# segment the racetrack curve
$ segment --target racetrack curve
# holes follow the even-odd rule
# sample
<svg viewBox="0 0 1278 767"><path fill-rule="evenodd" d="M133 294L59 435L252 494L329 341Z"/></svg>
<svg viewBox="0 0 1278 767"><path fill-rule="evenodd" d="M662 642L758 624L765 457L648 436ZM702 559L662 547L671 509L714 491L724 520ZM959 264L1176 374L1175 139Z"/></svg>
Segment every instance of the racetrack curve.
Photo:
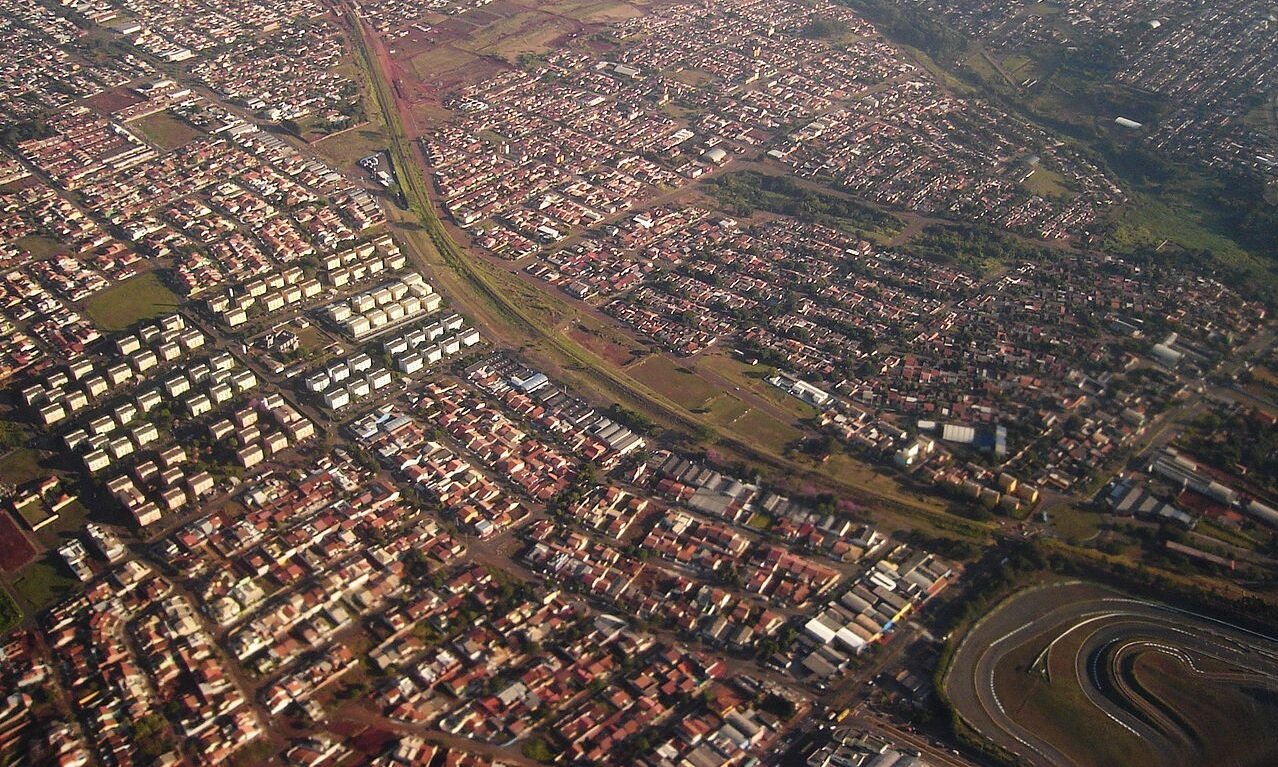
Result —
<svg viewBox="0 0 1278 767"><path fill-rule="evenodd" d="M955 653L943 684L952 704L969 726L1032 765L1070 765L1091 763L1070 754L1070 750L1023 725L999 698L999 688L1009 674L1038 674L1058 682L1062 673L1071 673L1080 692L1106 723L1129 733L1150 749L1150 757L1159 765L1201 765L1200 741L1193 726L1169 703L1141 686L1132 671L1137 659L1147 652L1173 657L1193 678L1278 692L1278 640L1201 615L1156 602L1131 598L1092 584L1068 582L1027 590L1010 598L969 631ZM1011 670L1004 661L1014 651L1024 658L1028 649L1034 651L1029 669ZM1229 669L1203 672L1200 665ZM1079 736L1102 737L1103 733L1091 732Z"/></svg>

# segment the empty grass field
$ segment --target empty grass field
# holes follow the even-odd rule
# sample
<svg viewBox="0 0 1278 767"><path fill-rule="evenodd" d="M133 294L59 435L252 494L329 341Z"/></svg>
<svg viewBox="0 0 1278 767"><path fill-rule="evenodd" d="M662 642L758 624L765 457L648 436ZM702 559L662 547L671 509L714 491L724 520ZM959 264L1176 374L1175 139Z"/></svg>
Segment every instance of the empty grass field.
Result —
<svg viewBox="0 0 1278 767"><path fill-rule="evenodd" d="M183 146L202 134L199 130L166 112L160 112L140 119L130 125L147 140L165 150L170 150Z"/></svg>
<svg viewBox="0 0 1278 767"><path fill-rule="evenodd" d="M42 557L25 568L10 581L10 589L19 608L28 613L39 613L75 592L80 586L55 551L49 551Z"/></svg>
<svg viewBox="0 0 1278 767"><path fill-rule="evenodd" d="M425 81L431 80L443 74L463 69L477 61L478 57L451 45L437 47L413 57L410 62L411 69L419 78Z"/></svg>
<svg viewBox="0 0 1278 767"><path fill-rule="evenodd" d="M140 321L175 311L179 304L177 296L162 283L155 272L146 272L99 292L86 300L84 308L87 315L103 330L114 331L126 329Z"/></svg>
<svg viewBox="0 0 1278 767"><path fill-rule="evenodd" d="M330 135L312 142L312 146L316 152L336 166L339 171L347 171L354 167L359 160L368 155L385 149L387 143L384 133L374 126L367 125Z"/></svg>
<svg viewBox="0 0 1278 767"><path fill-rule="evenodd" d="M50 472L40 467L38 454L29 448L21 447L12 451L0 458L0 482L18 485L48 476Z"/></svg>
<svg viewBox="0 0 1278 767"><path fill-rule="evenodd" d="M1072 197L1073 193L1068 187L1060 175L1052 171L1040 167L1034 169L1033 173L1022 182L1022 186L1030 193L1046 197Z"/></svg>
<svg viewBox="0 0 1278 767"><path fill-rule="evenodd" d="M27 235L16 240L14 244L18 249L27 251L35 259L45 259L64 252L63 246L55 240L39 235Z"/></svg>
<svg viewBox="0 0 1278 767"><path fill-rule="evenodd" d="M1057 533L1065 540L1074 543L1084 541L1093 537L1100 531L1098 514L1064 506L1050 512L1051 518Z"/></svg>
<svg viewBox="0 0 1278 767"><path fill-rule="evenodd" d="M761 445L775 452L781 452L786 445L799 438L802 433L796 427L782 422L765 412L751 408L731 424L730 430L749 442Z"/></svg>
<svg viewBox="0 0 1278 767"><path fill-rule="evenodd" d="M713 399L719 394L719 390L687 368L672 361L663 355L653 355L625 370L629 375L670 400L690 411L700 408L708 407Z"/></svg>

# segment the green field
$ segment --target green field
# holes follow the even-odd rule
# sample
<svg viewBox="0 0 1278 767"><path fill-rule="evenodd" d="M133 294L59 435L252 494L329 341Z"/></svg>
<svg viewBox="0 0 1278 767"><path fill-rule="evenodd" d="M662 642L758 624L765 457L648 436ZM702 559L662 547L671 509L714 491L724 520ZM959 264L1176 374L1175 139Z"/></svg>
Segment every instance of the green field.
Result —
<svg viewBox="0 0 1278 767"><path fill-rule="evenodd" d="M1045 197L1070 197L1074 195L1066 185L1063 178L1055 172L1039 167L1026 179L1022 182L1022 186L1030 193Z"/></svg>
<svg viewBox="0 0 1278 767"><path fill-rule="evenodd" d="M161 282L155 272L147 272L103 290L86 300L84 308L87 315L102 329L112 331L127 329L139 321L175 311L180 303L178 297Z"/></svg>
<svg viewBox="0 0 1278 767"><path fill-rule="evenodd" d="M1099 517L1095 513L1084 511L1070 507L1061 507L1048 513L1058 534L1069 543L1078 543L1091 538L1099 532Z"/></svg>
<svg viewBox="0 0 1278 767"><path fill-rule="evenodd" d="M50 472L40 467L38 455L35 451L29 448L17 448L4 457L0 459L0 482L12 483L18 485L48 476Z"/></svg>
<svg viewBox="0 0 1278 767"><path fill-rule="evenodd" d="M1258 541L1242 532L1227 528L1208 519L1202 519L1195 528L1196 532L1234 546L1245 549L1254 550L1260 545Z"/></svg>
<svg viewBox="0 0 1278 767"><path fill-rule="evenodd" d="M1185 206L1176 206L1152 200L1144 200L1130 205L1119 218L1110 244L1117 250L1128 251L1144 246L1158 247L1173 244L1190 251L1210 250L1220 259L1230 262L1252 259L1233 240L1209 230L1203 225L1195 211Z"/></svg>
<svg viewBox="0 0 1278 767"><path fill-rule="evenodd" d="M632 377L662 395L690 411L699 408L708 407L713 399L720 393L718 389L690 371L690 369L679 365L663 355L652 355L641 362L630 367L625 371Z"/></svg>
<svg viewBox="0 0 1278 767"><path fill-rule="evenodd" d="M29 613L37 613L55 604L73 593L80 587L80 583L72 576L59 556L55 551L50 551L24 569L12 579L10 587L19 607Z"/></svg>
<svg viewBox="0 0 1278 767"><path fill-rule="evenodd" d="M385 148L385 137L377 128L367 125L325 137L312 143L312 147L318 154L331 162L340 170L346 170L354 167L357 162L364 157Z"/></svg>
<svg viewBox="0 0 1278 767"><path fill-rule="evenodd" d="M202 134L202 132L167 112L159 112L137 120L132 126L146 139L164 150L171 150L185 145Z"/></svg>
<svg viewBox="0 0 1278 767"><path fill-rule="evenodd" d="M772 451L781 451L787 445L802 436L802 432L789 424L783 423L767 413L752 408L734 422L730 429L749 442L761 445Z"/></svg>
<svg viewBox="0 0 1278 767"><path fill-rule="evenodd" d="M18 249L28 251L34 259L43 259L51 257L65 251L64 247L55 240L39 235L27 235L16 240L14 244Z"/></svg>

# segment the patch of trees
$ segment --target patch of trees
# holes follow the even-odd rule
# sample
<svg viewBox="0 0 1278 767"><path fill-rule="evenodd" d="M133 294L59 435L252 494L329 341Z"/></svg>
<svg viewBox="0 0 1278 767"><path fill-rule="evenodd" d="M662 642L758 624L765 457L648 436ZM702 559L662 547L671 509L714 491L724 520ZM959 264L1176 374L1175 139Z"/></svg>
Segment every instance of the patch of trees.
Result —
<svg viewBox="0 0 1278 767"><path fill-rule="evenodd" d="M625 407L618 403L614 403L605 410L605 416L637 433L644 434L650 433L656 425L652 421L638 412Z"/></svg>
<svg viewBox="0 0 1278 767"><path fill-rule="evenodd" d="M847 27L842 21L823 16L814 16L800 31L801 36L810 39L825 39L839 37L846 33Z"/></svg>
<svg viewBox="0 0 1278 767"><path fill-rule="evenodd" d="M1227 470L1237 463L1247 467L1249 475L1257 483L1270 489L1278 489L1278 430L1250 414L1243 412L1221 415L1212 411L1200 416L1186 433L1188 450L1213 465Z"/></svg>
<svg viewBox="0 0 1278 767"><path fill-rule="evenodd" d="M21 622L23 617L21 611L17 605L7 592L0 591L0 633L7 631Z"/></svg>
<svg viewBox="0 0 1278 767"><path fill-rule="evenodd" d="M865 230L898 231L900 222L892 215L881 212L861 203L803 187L789 177L766 175L751 170L719 176L710 183L710 190L722 205L739 215L749 215L758 209L793 217L802 221L838 225Z"/></svg>
<svg viewBox="0 0 1278 767"><path fill-rule="evenodd" d="M961 33L936 21L933 14L923 9L889 0L841 0L842 4L852 8L869 19L891 38L922 51L932 58L938 60L953 60L967 50L970 41Z"/></svg>
<svg viewBox="0 0 1278 767"><path fill-rule="evenodd" d="M31 139L46 138L52 136L52 131L47 125L43 118L36 118L7 125L0 129L0 143L12 146Z"/></svg>
<svg viewBox="0 0 1278 767"><path fill-rule="evenodd" d="M1241 174L1223 179L1214 199L1224 224L1233 238L1243 246L1268 259L1272 265L1278 266L1278 203L1267 194L1265 181L1259 177Z"/></svg>
<svg viewBox="0 0 1278 767"><path fill-rule="evenodd" d="M904 534L903 538L908 544L928 551L946 559L959 561L975 559L980 552L980 548L970 541L946 536L932 535L917 529L912 529Z"/></svg>
<svg viewBox="0 0 1278 767"><path fill-rule="evenodd" d="M1022 261L1035 261L1045 257L1046 252L1043 248L1025 243L1013 237L994 230L972 225L930 225L907 243L904 249L910 254L937 263L952 265L966 270L979 272L986 270L993 264L1003 264Z"/></svg>

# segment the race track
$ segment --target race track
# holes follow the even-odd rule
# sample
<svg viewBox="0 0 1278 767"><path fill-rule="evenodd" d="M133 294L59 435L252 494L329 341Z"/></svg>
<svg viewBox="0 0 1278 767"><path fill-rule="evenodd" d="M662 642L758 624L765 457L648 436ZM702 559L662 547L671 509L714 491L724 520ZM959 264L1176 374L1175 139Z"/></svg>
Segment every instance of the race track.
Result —
<svg viewBox="0 0 1278 767"><path fill-rule="evenodd" d="M1104 728L1113 727L1139 740L1150 752L1146 757L1132 756L1132 764L1149 759L1160 765L1201 765L1201 736L1173 703L1150 693L1135 674L1136 662L1154 652L1174 662L1177 671L1197 681L1278 692L1278 640L1229 624L1152 601L1136 599L1090 584L1071 582L1027 590L1004 603L969 632L955 654L944 684L951 702L969 726L1034 765L1070 765L1095 762L1078 757L1089 737L1105 737ZM1065 743L1030 730L999 696L1001 691L1034 675L1057 685L1075 685L1092 709L1097 727Z"/></svg>

